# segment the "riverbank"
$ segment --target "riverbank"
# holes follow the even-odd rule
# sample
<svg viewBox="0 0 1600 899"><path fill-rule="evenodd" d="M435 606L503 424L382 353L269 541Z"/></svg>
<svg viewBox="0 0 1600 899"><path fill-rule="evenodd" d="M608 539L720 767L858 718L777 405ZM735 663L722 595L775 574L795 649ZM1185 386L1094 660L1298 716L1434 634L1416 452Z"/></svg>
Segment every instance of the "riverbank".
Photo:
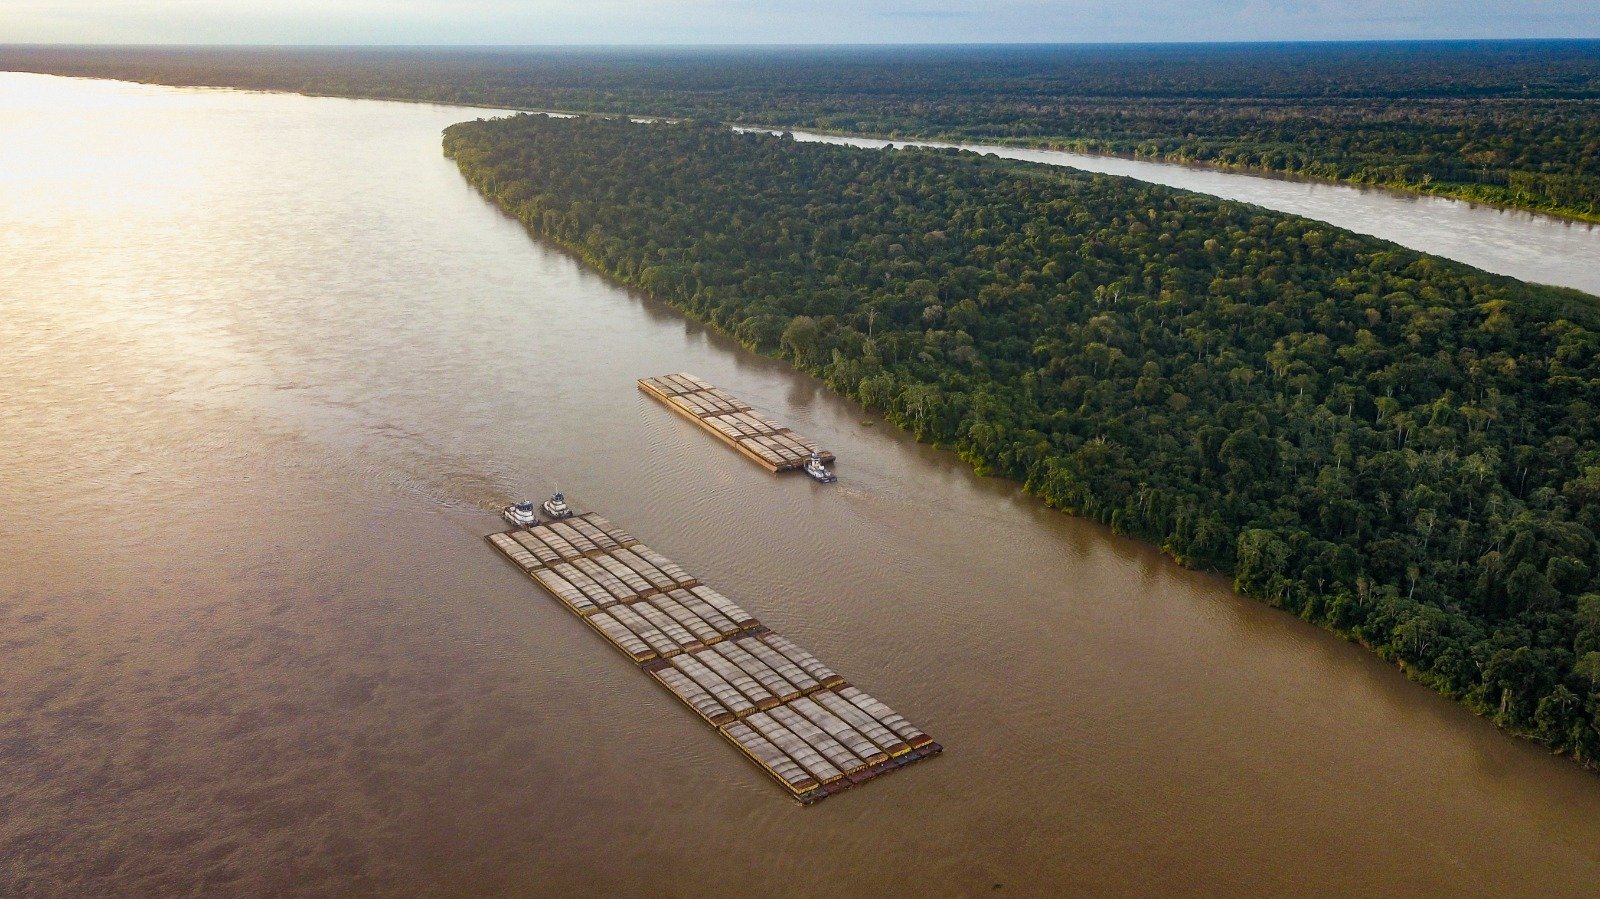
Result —
<svg viewBox="0 0 1600 899"><path fill-rule="evenodd" d="M1216 566L1214 561L1186 556L1163 541L1165 534L1127 527L1122 521L1097 516L1094 510L1063 504L1031 480L1017 480L1005 472L997 472L988 460L974 455L964 441L945 442L918 434L908 421L885 408L868 405L851 394L828 385L827 373L822 367L802 365L775 348L761 348L731 330L703 317L681 304L646 288L639 279L613 267L581 241L569 240L530 225L528 230L536 240L547 241L615 283L669 307L728 338L739 341L745 350L786 363L826 384L835 395L850 402L866 416L863 425L879 419L933 448L955 452L977 475L1011 480L1020 490L1061 513L1101 523L1113 533L1139 540L1187 569L1223 575L1235 592L1334 634L1384 660L1407 679L1455 701L1502 732L1568 759L1587 771L1600 772L1600 758L1575 756L1569 751L1551 749L1547 737L1532 728L1501 723L1497 718L1505 708L1470 698L1432 672L1410 661L1398 647L1377 641L1359 627L1341 624L1337 618L1327 617L1331 596L1301 597L1301 601L1290 605L1284 592L1238 582L1232 569ZM515 211L496 201L503 211L516 218Z"/></svg>
<svg viewBox="0 0 1600 899"><path fill-rule="evenodd" d="M473 185L523 223L600 270L761 351L778 355L928 442L953 449L981 472L1012 478L1054 506L1150 541L1183 563L1232 574L1236 589L1356 640L1502 727L1591 764L1600 752L1595 692L1585 687L1588 639L1577 598L1591 587L1596 512L1586 500L1595 434L1575 380L1545 380L1582 357L1600 312L1580 294L1525 285L1298 220L1136 184L917 150L865 159L827 147L687 125L668 134L618 121L558 121L535 116L451 126L444 145ZM1560 437L1573 442L1570 464L1508 467L1506 462ZM1533 557L1501 552L1527 528L1551 535ZM1474 425L1484 401L1516 419L1491 428ZM1539 652L1550 662L1510 676L1514 652ZM1517 360L1513 368L1489 375L1475 364L1483 353ZM1455 536L1431 550L1434 528Z"/></svg>
<svg viewBox="0 0 1600 899"><path fill-rule="evenodd" d="M1124 145L1085 137L1062 136L1022 139L946 132L878 133L833 130L808 126L798 130L831 137L874 140L892 143L945 143L967 147L987 145L1067 153L1134 162L1150 162L1187 167L1195 170L1237 174L1311 184L1336 185L1387 191L1400 196L1429 196L1456 200L1501 210L1543 215L1584 224L1600 224L1600 212L1569 206L1533 203L1505 193L1505 189L1484 185L1445 183L1420 184L1415 182L1320 175L1313 172L1231 164L1179 154L1145 153ZM795 130L772 124L753 121L734 123L734 127L772 131ZM528 112L543 112L539 110L518 110Z"/></svg>

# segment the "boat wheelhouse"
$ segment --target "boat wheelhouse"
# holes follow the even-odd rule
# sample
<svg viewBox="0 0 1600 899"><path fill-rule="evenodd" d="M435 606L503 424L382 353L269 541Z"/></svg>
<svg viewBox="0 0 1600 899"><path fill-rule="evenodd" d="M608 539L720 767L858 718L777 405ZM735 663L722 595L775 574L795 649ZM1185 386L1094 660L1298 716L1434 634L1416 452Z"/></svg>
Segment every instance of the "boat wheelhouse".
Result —
<svg viewBox="0 0 1600 899"><path fill-rule="evenodd" d="M539 518L534 504L530 501L520 501L506 507L502 511L502 517L514 526L525 527L532 527L539 524Z"/></svg>
<svg viewBox="0 0 1600 899"><path fill-rule="evenodd" d="M837 481L836 475L829 470L818 453L812 453L805 464L803 469L806 474L815 480L822 483L832 483Z"/></svg>
<svg viewBox="0 0 1600 899"><path fill-rule="evenodd" d="M542 508L546 515L554 519L559 519L571 517L575 514L566 502L562 493L557 492L553 494L551 498L542 504Z"/></svg>

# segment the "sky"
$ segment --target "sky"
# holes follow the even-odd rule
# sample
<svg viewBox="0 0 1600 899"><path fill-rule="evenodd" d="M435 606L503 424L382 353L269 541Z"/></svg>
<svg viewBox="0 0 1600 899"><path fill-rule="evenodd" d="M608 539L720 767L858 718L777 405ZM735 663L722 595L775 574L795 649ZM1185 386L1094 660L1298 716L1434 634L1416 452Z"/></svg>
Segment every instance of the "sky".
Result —
<svg viewBox="0 0 1600 899"><path fill-rule="evenodd" d="M0 0L0 43L501 44L922 43L1327 40L1463 38L1600 38L1600 0L1105 0L612 0Z"/></svg>

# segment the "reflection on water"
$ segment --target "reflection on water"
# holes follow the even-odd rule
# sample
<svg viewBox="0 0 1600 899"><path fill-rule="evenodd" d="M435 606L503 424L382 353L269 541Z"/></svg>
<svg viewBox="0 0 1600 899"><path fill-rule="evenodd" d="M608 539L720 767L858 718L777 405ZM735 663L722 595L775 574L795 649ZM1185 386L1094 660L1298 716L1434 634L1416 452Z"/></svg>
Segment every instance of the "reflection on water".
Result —
<svg viewBox="0 0 1600 899"><path fill-rule="evenodd" d="M1178 569L1152 550L1054 512L863 416L794 374L616 288L545 247L476 196L439 152L439 129L481 111L0 75L0 710L0 893L374 891L733 894L1062 892L1582 892L1600 879L1600 780L1495 731L1349 645L1232 594L1219 579ZM481 543L503 501L556 489L640 534L928 728L949 748L943 757L806 810L791 803L758 771ZM824 441L840 454L838 489L767 475L634 389L636 376L692 370Z"/></svg>

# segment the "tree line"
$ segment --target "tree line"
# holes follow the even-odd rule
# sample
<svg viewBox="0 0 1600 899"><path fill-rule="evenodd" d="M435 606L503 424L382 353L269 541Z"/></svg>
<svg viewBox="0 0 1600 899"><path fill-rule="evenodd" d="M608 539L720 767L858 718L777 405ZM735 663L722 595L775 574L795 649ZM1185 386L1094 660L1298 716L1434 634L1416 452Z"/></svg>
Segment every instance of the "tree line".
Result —
<svg viewBox="0 0 1600 899"><path fill-rule="evenodd" d="M1397 187L1600 221L1600 41L1481 41L1397 43L1011 47L760 48L628 50L205 48L7 48L2 66L12 68L172 84L204 84L346 96L381 97L509 107L665 115L885 136L997 141L1192 162Z"/></svg>
<svg viewBox="0 0 1600 899"><path fill-rule="evenodd" d="M1050 504L1150 540L1184 563L1230 573L1238 590L1357 640L1502 726L1592 765L1600 755L1600 302L1584 294L1514 281L1301 218L1134 181L935 150L865 151L693 123L673 125L525 116L452 125L443 146L473 185L539 234L763 353L777 354L928 442L951 448L981 471L1016 479Z"/></svg>

